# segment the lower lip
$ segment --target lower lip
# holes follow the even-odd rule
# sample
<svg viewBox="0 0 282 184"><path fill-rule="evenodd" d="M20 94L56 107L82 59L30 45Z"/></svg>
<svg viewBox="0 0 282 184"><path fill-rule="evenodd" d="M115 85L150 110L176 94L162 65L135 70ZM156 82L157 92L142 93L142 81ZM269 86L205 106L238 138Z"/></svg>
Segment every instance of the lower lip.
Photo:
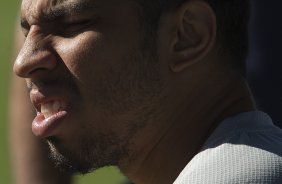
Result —
<svg viewBox="0 0 282 184"><path fill-rule="evenodd" d="M62 122L65 117L67 116L67 112L65 111L61 111L57 113L48 118L45 119L43 115L44 114L38 114L35 118L32 123L32 130L35 135L39 137L44 138L50 136L55 130Z"/></svg>

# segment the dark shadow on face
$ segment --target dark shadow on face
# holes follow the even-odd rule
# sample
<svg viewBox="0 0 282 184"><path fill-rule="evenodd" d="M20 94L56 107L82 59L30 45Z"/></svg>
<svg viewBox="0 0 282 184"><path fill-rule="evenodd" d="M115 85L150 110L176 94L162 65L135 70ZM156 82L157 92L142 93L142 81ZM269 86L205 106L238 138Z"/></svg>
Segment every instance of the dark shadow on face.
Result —
<svg viewBox="0 0 282 184"><path fill-rule="evenodd" d="M162 86L158 56L155 45L156 38L151 35L144 35L142 28L137 22L137 14L128 0L124 2L117 8L118 2L114 0L108 0L99 11L103 21L101 24L84 24L84 21L97 16L83 14L82 22L67 23L65 17L59 21L62 25L69 24L74 27L77 32L71 36L60 33L53 32L54 25L52 21L48 23L49 27L45 23L37 25L39 32L31 30L26 39L34 45L39 37L46 40L34 54L40 55L41 49L51 55L56 55L55 68L34 70L40 73L32 78L33 83L43 83L46 88L55 88L62 92L58 98L62 98L66 96L71 105L67 108L68 114L51 136L47 138L51 151L51 158L55 161L55 165L64 171L86 173L98 168L110 165L118 165L120 161L132 154L131 148L134 144L135 136L156 116L159 111L162 97L160 93ZM27 60L29 52L36 51L26 45L25 55ZM34 62L33 68L37 69L38 65ZM119 11L124 8L127 12ZM26 13L31 10L25 9ZM39 62L46 63L44 60Z"/></svg>

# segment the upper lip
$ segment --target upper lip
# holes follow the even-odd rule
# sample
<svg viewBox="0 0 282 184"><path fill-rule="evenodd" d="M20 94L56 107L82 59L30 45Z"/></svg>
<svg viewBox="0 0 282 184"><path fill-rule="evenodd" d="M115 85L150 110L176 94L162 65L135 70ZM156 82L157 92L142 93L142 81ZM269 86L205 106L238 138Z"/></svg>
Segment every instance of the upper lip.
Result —
<svg viewBox="0 0 282 184"><path fill-rule="evenodd" d="M67 102L65 95L59 95L63 92L60 92L60 90L50 89L32 89L30 92L30 98L32 103L34 107L38 113L41 112L41 105L49 102L57 100Z"/></svg>

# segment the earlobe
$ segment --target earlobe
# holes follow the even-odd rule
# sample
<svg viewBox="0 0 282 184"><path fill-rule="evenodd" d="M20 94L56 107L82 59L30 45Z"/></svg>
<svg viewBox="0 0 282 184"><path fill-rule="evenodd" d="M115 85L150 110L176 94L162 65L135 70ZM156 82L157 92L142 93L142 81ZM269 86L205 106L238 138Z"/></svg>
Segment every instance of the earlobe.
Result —
<svg viewBox="0 0 282 184"><path fill-rule="evenodd" d="M213 46L215 41L216 33L216 20L215 15L212 9L206 2L193 0L183 4L177 11L176 14L177 25L178 31L176 40L173 47L173 58L170 62L170 67L173 72L180 72L186 68L202 60L209 52Z"/></svg>

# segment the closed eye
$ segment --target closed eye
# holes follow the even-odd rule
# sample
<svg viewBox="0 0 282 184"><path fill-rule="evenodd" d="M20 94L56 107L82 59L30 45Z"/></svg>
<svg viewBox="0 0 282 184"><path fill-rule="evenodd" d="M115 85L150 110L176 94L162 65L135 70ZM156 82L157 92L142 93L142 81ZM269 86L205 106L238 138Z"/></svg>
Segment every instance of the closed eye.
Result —
<svg viewBox="0 0 282 184"><path fill-rule="evenodd" d="M21 29L25 37L27 36L29 31L30 27L29 23L25 20L23 19L22 18L20 22L21 28Z"/></svg>
<svg viewBox="0 0 282 184"><path fill-rule="evenodd" d="M63 23L63 24L60 30L59 28L59 34L60 34L67 37L72 36L78 34L88 28L96 24L96 21L91 19L92 20L83 20L72 22L67 23Z"/></svg>

